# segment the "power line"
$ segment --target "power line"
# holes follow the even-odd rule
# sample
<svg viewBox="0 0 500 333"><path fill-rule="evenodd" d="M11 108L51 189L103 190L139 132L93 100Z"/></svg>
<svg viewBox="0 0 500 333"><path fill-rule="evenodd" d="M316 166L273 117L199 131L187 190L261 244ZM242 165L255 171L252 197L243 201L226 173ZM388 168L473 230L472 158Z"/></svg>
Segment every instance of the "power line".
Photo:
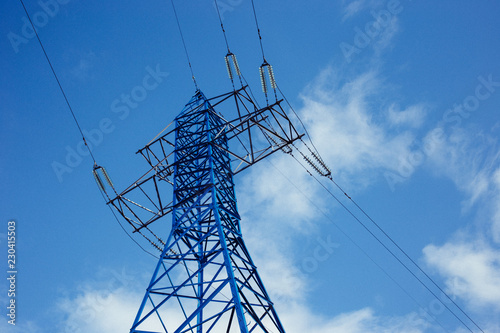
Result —
<svg viewBox="0 0 500 333"><path fill-rule="evenodd" d="M265 58L263 45L262 40L262 38L258 22L256 11L255 7L254 0L251 1L254 17L255 21L258 35L260 44L261 51L264 62L266 62Z"/></svg>
<svg viewBox="0 0 500 333"><path fill-rule="evenodd" d="M226 34L222 20L219 8L217 0L214 0L214 1L218 16L221 27L225 41L227 48L229 54L230 52L230 50L227 37Z"/></svg>
<svg viewBox="0 0 500 333"><path fill-rule="evenodd" d="M422 273L454 306L476 327L482 332L485 333L481 328L435 281L430 275L423 270L400 245L386 232L383 229L362 207L335 182L331 174L327 175L321 173L315 165L311 164L310 160L296 147L294 148L310 163L312 168L322 175L327 177L349 200L351 200L358 210L369 219L384 236ZM382 241L379 237L378 237L358 218L343 204L339 200L318 178L314 176L292 155L294 158L332 197L341 204L341 206L349 212L351 216L367 230L389 253L429 291L444 307L470 331L473 332L441 299L433 292L430 289L423 281L414 274L412 270L397 257L394 252L389 249ZM295 115L305 130L310 142L314 149L318 157L322 161L318 151L315 146L301 119L295 111L281 91L279 90ZM303 140L302 142L310 151L314 157L314 154ZM329 169L325 164L325 168Z"/></svg>
<svg viewBox="0 0 500 333"><path fill-rule="evenodd" d="M394 283L416 304L443 329L444 331L449 332L437 319L437 318L430 314L409 292L399 283L380 265L351 237L328 215L305 193L289 178L276 166L270 161L269 162L291 185L295 187L298 192L308 200L310 204L314 206L324 217L331 221L334 226L353 244L376 266ZM305 166L301 163L292 155L296 162L303 167L308 174L314 178L314 177ZM337 201L339 200L334 196Z"/></svg>
<svg viewBox="0 0 500 333"><path fill-rule="evenodd" d="M176 9L173 0L170 0L171 3L179 31L183 45L185 53L188 63L191 74L196 90L198 90L198 86L195 78L189 55L186 45L184 37L182 31L179 21Z"/></svg>
<svg viewBox="0 0 500 333"><path fill-rule="evenodd" d="M85 136L73 110L58 77L53 66L43 45L36 29L32 21L29 13L23 1L24 0L19 0L26 14L37 39L46 59L49 65L53 75L64 98L69 110L80 133L83 139L85 145L90 154L90 155L96 165L96 161L92 152L90 148L87 143Z"/></svg>
<svg viewBox="0 0 500 333"><path fill-rule="evenodd" d="M434 293L399 257L378 237L342 202L337 197L334 193L329 190L318 178L311 173L296 159L294 155L292 155L295 160L299 163L318 184L326 190L329 195L333 197L357 222L395 259L430 293L461 323L471 332L473 333L472 329ZM481 328L477 327L483 332ZM343 193L347 196L345 192ZM443 293L442 289L440 289ZM457 307L456 303L454 303ZM476 324L472 321L476 326Z"/></svg>
<svg viewBox="0 0 500 333"><path fill-rule="evenodd" d="M342 188L330 177L330 179L337 188L345 194L348 199L352 201L355 206L375 225L377 229L383 233L390 241L394 245L395 245L400 252L403 253L406 258L410 260L413 265L430 280L435 287L449 300L459 309L461 313L467 317L480 331L484 333L484 331L478 325L447 293L425 272L418 263L416 263L406 251L398 245L394 239L382 229L382 227L363 209L362 209L352 197L346 194Z"/></svg>
<svg viewBox="0 0 500 333"><path fill-rule="evenodd" d="M279 87L274 82L275 94L277 89L283 97L288 105L299 121L304 129L314 150L311 150L304 141L302 141L316 159L318 159L328 172L328 174L322 174L318 168L303 154L297 149L310 164L312 168L328 178L338 187L347 198L351 200L354 204L383 234L405 256L428 279L432 282L433 285L455 305L460 312L464 315L482 332L485 333L472 318L454 301L450 297L399 245L377 223L334 181L329 171L329 169L323 161L308 132L302 121L289 102ZM306 169L307 172L332 196L338 201L341 206L349 212L355 220L359 222L386 250L409 272L451 313L470 331L472 331L456 314L445 304L437 296L406 264L401 261L398 256L386 246L382 240L378 237L356 216L322 183ZM265 58L261 32L258 21L254 0L251 3L259 40L262 55L264 63L260 68L263 87L267 99L267 93L265 85L265 80L263 72L263 66L269 66ZM273 76L270 71L270 78L274 81ZM302 167L305 167L292 155Z"/></svg>
<svg viewBox="0 0 500 333"><path fill-rule="evenodd" d="M65 92L52 64L34 25L31 19L31 17L23 1L24 0L20 0L20 2L35 34L40 46L49 65L53 75L63 96L65 101L77 127L82 137L86 147L89 152L92 159L94 163L94 167L96 167L97 163L95 158L90 148L87 143L86 139L78 120L73 110ZM136 241L131 236L125 229L121 223L116 216L113 210L109 206L113 215L123 230L131 240L139 246L142 250L151 255L155 257L153 254L146 250ZM100 192L106 203L106 199L101 190Z"/></svg>

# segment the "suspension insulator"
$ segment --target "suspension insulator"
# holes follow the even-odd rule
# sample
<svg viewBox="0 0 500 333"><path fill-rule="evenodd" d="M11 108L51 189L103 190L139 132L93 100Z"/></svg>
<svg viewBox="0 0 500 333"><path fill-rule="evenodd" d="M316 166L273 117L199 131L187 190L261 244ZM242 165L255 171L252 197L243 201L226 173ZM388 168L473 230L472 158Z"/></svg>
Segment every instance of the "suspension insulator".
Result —
<svg viewBox="0 0 500 333"><path fill-rule="evenodd" d="M315 152L311 151L311 153L314 158L326 172L326 175L324 176L327 176L331 174L331 170L330 169L319 155L318 156Z"/></svg>
<svg viewBox="0 0 500 333"><path fill-rule="evenodd" d="M269 78L271 86L274 89L278 88L277 87L275 79L273 70L271 65L268 64L267 66L268 70Z"/></svg>
<svg viewBox="0 0 500 333"><path fill-rule="evenodd" d="M235 55L233 54L231 54L232 59L233 61L233 65L235 69L237 75L240 76L241 76L241 72Z"/></svg>
<svg viewBox="0 0 500 333"><path fill-rule="evenodd" d="M115 189L114 188L113 184L109 175L105 169L104 167L99 166L96 164L93 169L93 174L96 181L98 185L101 189L103 191L106 193L105 186L105 184L99 174L99 169L102 174L104 178L111 188Z"/></svg>
<svg viewBox="0 0 500 333"><path fill-rule="evenodd" d="M113 184L109 176L109 175L104 167L100 167L102 172L104 176L104 177L110 186L113 187Z"/></svg>
<svg viewBox="0 0 500 333"><path fill-rule="evenodd" d="M288 154L292 152L292 150L281 138L280 140L282 145L280 148L283 152ZM266 134L266 138L267 136L277 148L278 147L281 145L270 135Z"/></svg>
<svg viewBox="0 0 500 333"><path fill-rule="evenodd" d="M102 181L97 171L97 169L94 169L93 172L94 177L96 181L96 182L101 190L104 191L105 191L104 183Z"/></svg>
<svg viewBox="0 0 500 333"><path fill-rule="evenodd" d="M259 67L260 78L261 78L262 89L265 94L267 94L267 85L265 75L264 69L264 65L260 66L262 67Z"/></svg>
<svg viewBox="0 0 500 333"><path fill-rule="evenodd" d="M225 60L226 66L228 73L230 79L233 80L233 75L232 70L230 64L229 58L229 54L225 56Z"/></svg>
<svg viewBox="0 0 500 333"><path fill-rule="evenodd" d="M327 176L326 175L308 156L304 155L303 156L303 157L310 166L319 174L323 176Z"/></svg>

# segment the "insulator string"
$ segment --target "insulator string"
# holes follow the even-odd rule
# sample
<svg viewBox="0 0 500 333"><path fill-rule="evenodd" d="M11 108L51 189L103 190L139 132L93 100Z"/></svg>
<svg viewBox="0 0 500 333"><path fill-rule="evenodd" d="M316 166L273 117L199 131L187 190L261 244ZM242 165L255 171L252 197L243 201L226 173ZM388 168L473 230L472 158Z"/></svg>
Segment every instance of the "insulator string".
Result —
<svg viewBox="0 0 500 333"><path fill-rule="evenodd" d="M242 88L243 86L242 75L235 55L231 52L227 36L222 19L219 8L217 0L213 0L216 8L221 29L226 44L227 52L225 58L226 67L228 72L228 75L231 81L233 87L233 91L237 90L236 89L234 83L234 76L231 67L231 61L234 68L234 70L239 78L240 84Z"/></svg>

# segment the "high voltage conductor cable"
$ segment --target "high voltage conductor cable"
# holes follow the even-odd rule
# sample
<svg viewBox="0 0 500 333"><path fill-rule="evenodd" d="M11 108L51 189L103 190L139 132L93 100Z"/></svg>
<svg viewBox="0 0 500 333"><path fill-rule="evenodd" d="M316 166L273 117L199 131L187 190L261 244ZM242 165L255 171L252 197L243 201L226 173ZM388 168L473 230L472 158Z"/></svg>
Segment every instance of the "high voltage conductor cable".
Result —
<svg viewBox="0 0 500 333"><path fill-rule="evenodd" d="M300 117L286 97L277 84L277 90L278 90L285 101L292 111L293 113L296 117L304 130L315 152L319 155L319 152L315 146L313 140L312 142L312 138L307 130L307 129ZM301 141L306 145L304 141L302 139Z"/></svg>
<svg viewBox="0 0 500 333"><path fill-rule="evenodd" d="M85 136L73 110L58 77L53 66L43 45L36 29L31 19L31 17L23 1L24 0L19 0L24 10L37 39L47 61L51 69L53 75L64 98L69 110L82 137L84 143L86 147L89 152L91 157L95 164L97 163L90 148L87 143Z"/></svg>
<svg viewBox="0 0 500 333"><path fill-rule="evenodd" d="M310 151L312 156L316 160L317 164L304 154L294 145L294 147L302 156L307 163L319 174L327 178L334 183L337 188L362 212L362 214L366 216L401 253L436 287L452 304L482 332L485 333L481 328L446 292L413 260L393 239L372 218L334 181L329 168L323 161L319 155L314 153L307 145L304 141L303 143ZM341 204L343 208L347 210L386 250L401 264L444 306L466 327L472 332L472 330L447 306L424 284L422 280L417 277L376 235L367 228L365 224L360 221L353 213L342 204ZM330 191L326 188L326 186L315 177L292 155L296 159L299 164L303 166L306 170L335 200L339 201L339 199ZM325 169L327 173L321 170L321 168Z"/></svg>
<svg viewBox="0 0 500 333"><path fill-rule="evenodd" d="M283 177L305 198L309 201L309 203L313 206L326 218L331 221L334 226L354 245L376 266L394 283L419 307L440 326L444 331L449 332L437 319L437 318L430 314L412 295L399 283L381 266L352 238L328 215L308 196L289 178L276 166L270 161L268 161L280 174ZM295 158L292 153L292 155L299 165L301 165L309 175L313 176L306 167Z"/></svg>
<svg viewBox="0 0 500 333"><path fill-rule="evenodd" d="M108 205L107 205L114 217L116 221L119 225L120 227L127 236L141 249L146 253L152 256L157 259L160 257L158 257L141 246L128 232L122 224L116 215L113 209ZM101 194L104 200L106 201L105 195L104 195L103 191L100 191Z"/></svg>
<svg viewBox="0 0 500 333"><path fill-rule="evenodd" d="M195 78L189 55L186 45L185 41L180 24L175 6L173 0L170 0L171 3L176 20L176 21L181 38L183 45L185 53L188 63L189 67L195 87L199 91L198 86Z"/></svg>
<svg viewBox="0 0 500 333"><path fill-rule="evenodd" d="M219 9L218 3L217 0L214 0L215 5L217 12L219 20L223 34L225 42L227 47L228 52L229 54L230 50L226 34L223 24Z"/></svg>
<svg viewBox="0 0 500 333"><path fill-rule="evenodd" d="M428 274L419 264L415 262L407 252L397 244L395 240L388 234L384 231L382 227L363 209L357 203L354 199L350 196L330 177L328 177L335 186L346 195L347 198L352 201L357 208L364 215L375 225L378 230L382 232L399 251L425 276L449 301L451 301L454 306L474 324L480 331L484 333L484 332L481 328L464 310L449 296L447 292L442 289Z"/></svg>
<svg viewBox="0 0 500 333"><path fill-rule="evenodd" d="M262 38L258 22L256 11L254 3L254 0L251 0L252 7L255 21L258 35L259 39L262 56L265 63L265 58L263 45L262 42Z"/></svg>
<svg viewBox="0 0 500 333"><path fill-rule="evenodd" d="M305 131L314 150L313 152L305 142L301 140L308 149L318 164L313 161L306 155L301 152L298 148L294 146L310 166L319 174L327 178L350 200L351 200L358 210L370 220L383 234L395 246L438 290L467 318L482 332L485 333L481 328L446 292L419 266L409 255L389 234L385 232L382 228L362 207L358 205L356 201L350 196L336 183L331 175L330 169L322 159L301 119L279 87L277 88L284 99L301 124ZM322 187L326 187L315 177L314 177L318 183L320 183ZM326 171L326 175L321 169L320 166Z"/></svg>
<svg viewBox="0 0 500 333"><path fill-rule="evenodd" d="M472 333L474 333L470 327L449 307L421 280L394 252L385 245L383 241L372 232L348 207L337 198L334 193L329 190L321 181L311 173L296 159L294 155L291 156L307 171L310 176L334 198L337 202L343 208L376 240L384 249L390 253L392 257L400 263L420 284L452 314L458 321ZM480 328L471 320L479 329L483 333L485 332Z"/></svg>

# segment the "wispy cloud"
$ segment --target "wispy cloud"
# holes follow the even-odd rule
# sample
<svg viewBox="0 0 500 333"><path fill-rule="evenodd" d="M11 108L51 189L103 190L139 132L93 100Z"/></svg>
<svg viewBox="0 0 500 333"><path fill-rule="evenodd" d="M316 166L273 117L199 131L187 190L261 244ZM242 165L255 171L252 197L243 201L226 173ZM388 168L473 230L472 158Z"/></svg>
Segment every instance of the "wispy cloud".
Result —
<svg viewBox="0 0 500 333"><path fill-rule="evenodd" d="M112 290L95 287L89 288L75 297L62 299L59 304L59 310L64 319L61 323L61 332L77 332L100 333L125 332L129 331L138 309L141 296L138 292L132 291L122 288Z"/></svg>
<svg viewBox="0 0 500 333"><path fill-rule="evenodd" d="M394 126L408 126L414 128L419 128L424 122L427 111L426 105L413 105L402 110L397 104L393 104L388 108L387 113L389 123Z"/></svg>
<svg viewBox="0 0 500 333"><path fill-rule="evenodd" d="M443 278L450 293L466 302L470 309L480 316L488 318L484 326L489 327L491 332L497 332L500 326L500 322L491 315L500 311L500 250L499 246L500 236L500 151L496 137L486 130L479 130L473 124L462 127L454 127L444 132L443 139L430 145L427 164L435 176L450 179L464 198L462 204L464 213L471 215L474 222L463 226L443 244L430 244L423 249L424 261Z"/></svg>
<svg viewBox="0 0 500 333"><path fill-rule="evenodd" d="M420 104L407 106L404 111L396 111L394 102L384 108L373 103L384 91L384 83L373 70L341 83L334 70L330 68L323 71L316 81L308 87L302 97L304 105L300 111L315 143L327 162L333 166L335 176L345 183L357 182L365 186L378 176L378 172L381 168L393 170L397 167L400 158L409 154L411 145L415 138L414 128L420 126L425 116L425 107ZM396 122L400 128L396 131L389 130Z"/></svg>
<svg viewBox="0 0 500 333"><path fill-rule="evenodd" d="M383 2L380 0L356 0L352 1L348 0L344 0L344 11L343 20L345 20L354 16L360 12L368 8L373 8L381 4Z"/></svg>
<svg viewBox="0 0 500 333"><path fill-rule="evenodd" d="M284 313L283 320L288 324L287 328L287 332L294 333L306 332L311 333L323 333L327 332L346 333L363 333L367 332L374 333L390 332L411 333L422 333L427 326L425 322L417 318L415 314L411 314L403 317L385 317L377 316L372 309L366 308L356 311L340 314L332 318L327 318L314 313L302 305L294 303L289 305Z"/></svg>
<svg viewBox="0 0 500 333"><path fill-rule="evenodd" d="M492 181L495 188L495 193L493 197L493 205L492 230L492 236L494 241L498 244L500 244L500 167L495 172L492 177Z"/></svg>
<svg viewBox="0 0 500 333"><path fill-rule="evenodd" d="M2 332L15 333L40 333L44 332L41 329L35 322L31 321L21 321L17 320L16 325L12 325L7 322L7 317L1 319L0 322L0 331Z"/></svg>
<svg viewBox="0 0 500 333"><path fill-rule="evenodd" d="M500 251L491 247L485 243L478 240L470 241L459 241L451 241L441 246L429 245L423 249L425 261L437 270L446 280L446 285L451 294L462 298L466 300L474 307L476 311L486 309L490 310L500 311Z"/></svg>
<svg viewBox="0 0 500 333"><path fill-rule="evenodd" d="M429 145L428 156L428 164L435 175L451 179L459 190L465 194L464 207L466 209L472 206L482 196L486 194L491 197L490 191L495 191L495 173L500 164L500 152L497 140L496 138L482 131L478 131L474 126L469 127L456 127L452 128L443 135L443 140L435 141ZM428 141L427 137L424 141Z"/></svg>
<svg viewBox="0 0 500 333"><path fill-rule="evenodd" d="M82 81L94 78L94 70L95 65L98 60L98 56L92 51L83 52L79 51L67 51L64 57L72 66L69 71L72 77L81 81Z"/></svg>
<svg viewBox="0 0 500 333"><path fill-rule="evenodd" d="M413 313L402 316L379 316L372 308L362 308L356 311L325 316L315 313L308 303L308 285L312 276L287 254L293 251L297 237L311 242L320 232L323 221L320 211L328 211L321 193L312 183L310 178L290 156L282 154L254 166L239 180L238 197L245 240L268 290L277 305L282 322L290 333L307 332L316 333L333 331L342 333L371 332L405 332L418 333L427 331L429 323ZM424 103L400 107L399 101L390 101L381 107L374 103L385 91L384 83L374 70L349 78L342 77L332 68L326 68L301 94L302 104L298 111L322 156L333 169L335 178L359 191L372 183L384 169L394 170L402 156L410 155L417 131L422 131L428 111ZM477 307L499 304L500 257L496 248L476 240L460 241L451 240L443 245L429 245L424 250L424 260L443 277L451 293ZM486 136L472 136L469 132L456 130L443 141L434 143L426 165L432 166L436 177L449 177L466 196L469 205L478 202L488 192L496 203L500 202L500 174L494 149L486 144L493 141ZM129 329L130 322L124 322L122 318L134 318L143 289L134 285L126 288L103 289L99 284L61 301L59 311L65 313L65 328L72 324L82 327L82 331L106 333ZM500 208L492 209L492 230L500 230ZM92 322L88 320L89 304L95 304L96 299L100 302L98 311L94 313ZM111 330L111 323L116 323Z"/></svg>

